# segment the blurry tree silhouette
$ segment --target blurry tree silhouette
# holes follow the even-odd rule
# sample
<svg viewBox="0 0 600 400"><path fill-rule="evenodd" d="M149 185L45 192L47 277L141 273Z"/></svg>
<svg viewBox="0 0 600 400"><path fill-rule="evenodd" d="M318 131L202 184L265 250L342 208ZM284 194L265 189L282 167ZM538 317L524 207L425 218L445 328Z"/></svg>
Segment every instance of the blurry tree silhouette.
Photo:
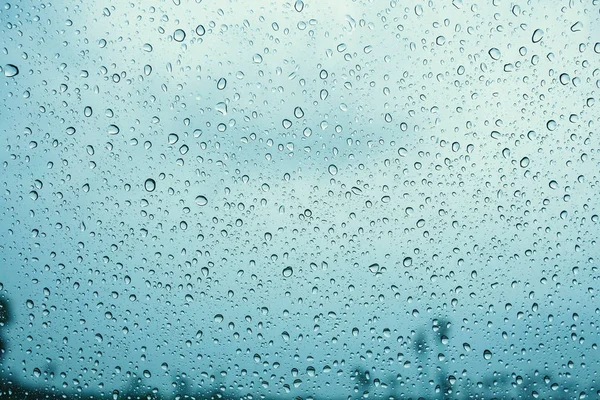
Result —
<svg viewBox="0 0 600 400"><path fill-rule="evenodd" d="M370 378L370 373L368 369L364 369L356 367L352 373L351 379L356 381L355 388L354 386L355 391L359 393L361 398L364 394L369 394L369 387L373 385L373 384Z"/></svg>
<svg viewBox="0 0 600 400"><path fill-rule="evenodd" d="M412 389L404 386L400 394L394 384L400 376L390 372L387 379L390 385L385 398L392 399L408 398L417 399L467 399L542 398L559 400L564 399L581 398L598 393L584 391L586 386L572 378L562 375L556 376L545 370L524 371L520 374L506 372L494 371L480 378L474 376L458 383L456 378L449 376L444 350L450 339L451 327L449 320L442 318L432 320L433 336L427 334L427 329L412 333L415 337L412 344L418 360L419 379L422 385L414 385ZM212 377L206 386L195 384L186 375L176 377L173 381L173 387L170 393L160 392L145 384L141 377L134 376L124 390L116 389L103 394L62 393L55 387L37 387L28 385L2 371L1 363L6 351L5 327L11 322L10 304L8 300L0 294L0 400L104 400L108 399L127 400L224 400L245 398L251 394L243 395L236 393L217 377ZM357 367L350 373L350 379L355 382L354 386L355 394L352 398L384 398L382 393L372 391L380 380L373 379L372 372L368 368ZM286 397L278 396L260 395L256 397L252 394L252 398L259 398L263 400L281 399ZM311 393L310 398L317 400L332 397ZM296 399L303 399L305 396L296 396ZM332 399L348 399L340 396ZM430 390L434 385L434 393Z"/></svg>
<svg viewBox="0 0 600 400"><path fill-rule="evenodd" d="M436 391L439 391L438 397L442 399L446 398L451 394L452 388L448 379L449 377L447 370L444 352L443 354L444 347L449 341L451 323L447 319L442 318L433 320L432 326L436 339L436 347L438 351L436 371L437 369L437 374Z"/></svg>
<svg viewBox="0 0 600 400"><path fill-rule="evenodd" d="M4 296L0 296L0 362L3 357L6 350L6 343L3 335L4 331L4 327L9 323L10 319L10 314L8 302Z"/></svg>

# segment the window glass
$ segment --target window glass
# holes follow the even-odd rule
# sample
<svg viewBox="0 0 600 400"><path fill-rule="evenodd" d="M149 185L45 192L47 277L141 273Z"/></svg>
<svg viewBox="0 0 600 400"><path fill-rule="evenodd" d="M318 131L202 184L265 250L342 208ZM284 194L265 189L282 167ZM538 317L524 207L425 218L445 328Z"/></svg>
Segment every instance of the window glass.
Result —
<svg viewBox="0 0 600 400"><path fill-rule="evenodd" d="M79 1L9 0L0 4L0 133L0 399L213 399L504 398L580 399L600 397L599 205L600 9L598 1L344 0L240 1L176 0Z"/></svg>

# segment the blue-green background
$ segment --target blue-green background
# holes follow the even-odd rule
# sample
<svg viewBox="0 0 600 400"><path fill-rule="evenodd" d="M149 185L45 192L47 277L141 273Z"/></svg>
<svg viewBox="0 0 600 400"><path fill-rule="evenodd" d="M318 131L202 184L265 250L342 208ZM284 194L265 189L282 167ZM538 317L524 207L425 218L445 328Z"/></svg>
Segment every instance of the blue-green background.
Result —
<svg viewBox="0 0 600 400"><path fill-rule="evenodd" d="M185 0L102 2L60 1L11 1L1 6L0 128L1 158L0 287L14 317L3 329L6 346L0 366L3 379L69 393L111 393L133 382L168 395L182 379L197 392L220 385L238 396L360 396L364 391L352 374L356 369L369 371L370 396L435 396L436 385L453 379L451 398L482 389L527 398L535 391L545 398L597 396L599 367L599 173L600 7L597 2L432 1L428 2L348 1L294 2ZM521 392L520 376L541 382ZM437 321L447 324L448 340L440 340ZM183 41L173 39L178 28L186 32ZM155 181L154 192L145 189L147 178Z"/></svg>

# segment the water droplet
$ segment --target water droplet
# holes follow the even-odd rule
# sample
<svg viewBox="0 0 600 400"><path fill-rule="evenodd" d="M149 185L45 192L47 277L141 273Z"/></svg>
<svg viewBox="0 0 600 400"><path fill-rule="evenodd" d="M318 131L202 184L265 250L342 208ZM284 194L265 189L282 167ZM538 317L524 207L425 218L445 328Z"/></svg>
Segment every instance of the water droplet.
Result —
<svg viewBox="0 0 600 400"><path fill-rule="evenodd" d="M301 0L296 0L294 7L297 12L302 12L304 7L304 2Z"/></svg>
<svg viewBox="0 0 600 400"><path fill-rule="evenodd" d="M545 32L541 29L537 29L533 32L532 37L532 41L533 43L537 43L541 41L543 37L544 33Z"/></svg>
<svg viewBox="0 0 600 400"><path fill-rule="evenodd" d="M559 80L562 85L566 85L570 83L571 79L568 73L563 73L559 76Z"/></svg>
<svg viewBox="0 0 600 400"><path fill-rule="evenodd" d="M113 135L115 135L119 133L120 131L119 127L113 124L110 124L108 128L108 134Z"/></svg>
<svg viewBox="0 0 600 400"><path fill-rule="evenodd" d="M17 66L12 64L6 64L4 68L4 73L5 77L14 77L18 75L19 74L19 70Z"/></svg>
<svg viewBox="0 0 600 400"><path fill-rule="evenodd" d="M89 117L92 116L93 111L91 107L90 106L86 106L84 109L84 115L85 117Z"/></svg>
<svg viewBox="0 0 600 400"><path fill-rule="evenodd" d="M390 113L386 113L384 117L385 122L390 123L392 122L392 117Z"/></svg>
<svg viewBox="0 0 600 400"><path fill-rule="evenodd" d="M403 266L406 267L410 267L412 265L413 261L411 257L405 257L403 261Z"/></svg>
<svg viewBox="0 0 600 400"><path fill-rule="evenodd" d="M208 201L206 197L202 195L200 195L195 198L195 200L196 204L200 206L204 206L208 204Z"/></svg>
<svg viewBox="0 0 600 400"><path fill-rule="evenodd" d="M581 21L578 21L572 25L570 29L571 29L572 32L578 32L582 30L583 29L583 25Z"/></svg>
<svg viewBox="0 0 600 400"><path fill-rule="evenodd" d="M488 53L493 60L499 60L501 56L501 53L499 49L495 48L491 48L488 52Z"/></svg>
<svg viewBox="0 0 600 400"><path fill-rule="evenodd" d="M179 138L179 136L178 135L174 133L170 133L168 136L168 143L169 145L173 145L178 142Z"/></svg>
<svg viewBox="0 0 600 400"><path fill-rule="evenodd" d="M220 102L216 104L215 109L218 112L223 115L227 115L227 107L226 103L222 102Z"/></svg>
<svg viewBox="0 0 600 400"><path fill-rule="evenodd" d="M485 351L484 349L483 355L484 359L489 360L492 358L492 353L491 351L486 349Z"/></svg>
<svg viewBox="0 0 600 400"><path fill-rule="evenodd" d="M143 46L143 50L146 52L151 52L153 51L153 47L149 43L145 43Z"/></svg>
<svg viewBox="0 0 600 400"><path fill-rule="evenodd" d="M282 270L282 275L287 278L287 277L291 277L293 273L293 271L292 267L289 267L289 266Z"/></svg>
<svg viewBox="0 0 600 400"><path fill-rule="evenodd" d="M530 162L529 158L527 157L523 157L520 161L520 166L523 168L525 168L529 166Z"/></svg>
<svg viewBox="0 0 600 400"><path fill-rule="evenodd" d="M196 27L195 31L198 36L203 36L206 32L206 31L203 25L200 24Z"/></svg>
<svg viewBox="0 0 600 400"><path fill-rule="evenodd" d="M294 112L294 116L299 119L300 117L301 119L304 115L304 112L301 107L295 107Z"/></svg>
<svg viewBox="0 0 600 400"><path fill-rule="evenodd" d="M224 78L220 78L217 83L217 89L221 90L225 89L225 88L227 84L227 80Z"/></svg>
<svg viewBox="0 0 600 400"><path fill-rule="evenodd" d="M328 172L333 176L337 174L338 172L338 167L332 164L328 167Z"/></svg>
<svg viewBox="0 0 600 400"><path fill-rule="evenodd" d="M178 29L174 31L173 35L173 39L178 42L183 42L186 36L186 32L181 29Z"/></svg>
<svg viewBox="0 0 600 400"><path fill-rule="evenodd" d="M224 319L223 315L221 314L216 314L214 317L214 321L218 323L221 323Z"/></svg>
<svg viewBox="0 0 600 400"><path fill-rule="evenodd" d="M380 267L378 263L372 263L368 268L368 269L370 272L375 274L375 273L379 272Z"/></svg>
<svg viewBox="0 0 600 400"><path fill-rule="evenodd" d="M262 63L263 59L263 58L260 54L256 53L253 57L253 62L257 64Z"/></svg>
<svg viewBox="0 0 600 400"><path fill-rule="evenodd" d="M292 122L288 119L284 119L282 122L282 126L286 129L288 129L292 126Z"/></svg>
<svg viewBox="0 0 600 400"><path fill-rule="evenodd" d="M26 307L29 309L33 309L34 307L34 302L31 300L29 298L26 302Z"/></svg>
<svg viewBox="0 0 600 400"><path fill-rule="evenodd" d="M145 190L149 192L153 192L154 191L156 187L156 183L154 179L150 178L149 178L144 182L144 186Z"/></svg>

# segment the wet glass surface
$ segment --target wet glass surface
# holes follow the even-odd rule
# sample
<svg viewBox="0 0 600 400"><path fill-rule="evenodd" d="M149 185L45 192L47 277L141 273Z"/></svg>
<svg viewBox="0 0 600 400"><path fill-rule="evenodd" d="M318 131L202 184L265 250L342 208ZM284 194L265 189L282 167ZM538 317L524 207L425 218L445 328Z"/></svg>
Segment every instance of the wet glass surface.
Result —
<svg viewBox="0 0 600 400"><path fill-rule="evenodd" d="M2 100L0 145L0 399L220 399L417 399L583 399L600 397L599 205L600 7L598 1L531 2L491 1L227 1L183 0L98 2L13 0L0 4L0 96Z"/></svg>

